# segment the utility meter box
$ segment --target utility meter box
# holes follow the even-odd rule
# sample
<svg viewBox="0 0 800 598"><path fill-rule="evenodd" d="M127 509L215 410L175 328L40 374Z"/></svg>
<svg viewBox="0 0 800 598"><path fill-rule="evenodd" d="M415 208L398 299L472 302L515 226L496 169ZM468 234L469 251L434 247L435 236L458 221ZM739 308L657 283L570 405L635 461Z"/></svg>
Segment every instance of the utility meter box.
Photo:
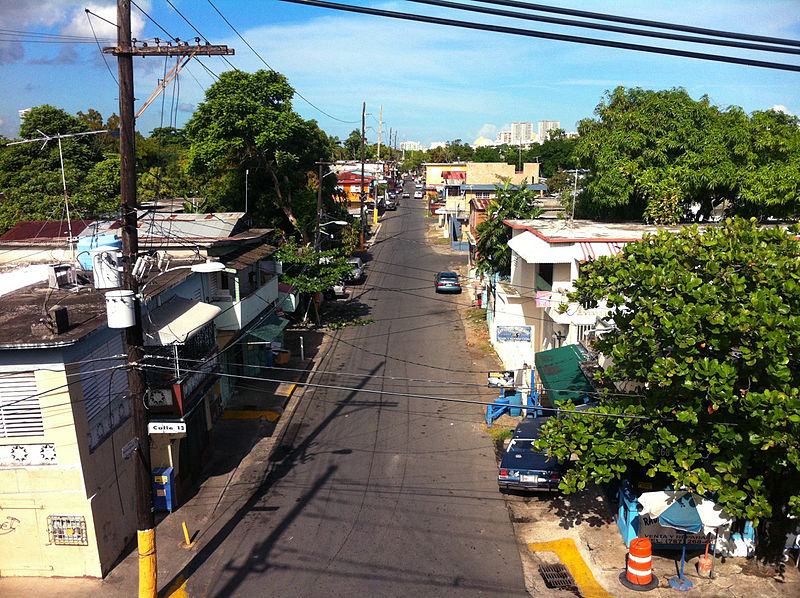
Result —
<svg viewBox="0 0 800 598"><path fill-rule="evenodd" d="M152 473L153 491L153 507L155 510L172 512L175 506L174 468L170 467L158 467L153 469Z"/></svg>

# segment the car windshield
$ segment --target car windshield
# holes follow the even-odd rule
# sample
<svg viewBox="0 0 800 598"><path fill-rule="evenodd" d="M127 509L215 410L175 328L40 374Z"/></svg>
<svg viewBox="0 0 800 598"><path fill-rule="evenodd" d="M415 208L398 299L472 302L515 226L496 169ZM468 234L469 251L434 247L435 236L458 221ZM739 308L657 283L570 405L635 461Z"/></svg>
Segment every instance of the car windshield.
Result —
<svg viewBox="0 0 800 598"><path fill-rule="evenodd" d="M533 452L537 452L533 446L534 440L512 440L508 448L508 452L516 453Z"/></svg>

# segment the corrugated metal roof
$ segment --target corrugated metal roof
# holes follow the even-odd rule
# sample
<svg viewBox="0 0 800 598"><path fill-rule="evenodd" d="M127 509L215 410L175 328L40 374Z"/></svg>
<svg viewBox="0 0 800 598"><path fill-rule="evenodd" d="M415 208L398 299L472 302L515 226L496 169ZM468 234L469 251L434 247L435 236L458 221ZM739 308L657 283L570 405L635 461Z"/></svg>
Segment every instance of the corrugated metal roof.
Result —
<svg viewBox="0 0 800 598"><path fill-rule="evenodd" d="M193 214L143 213L139 214L138 233L141 238L205 239L229 237L245 215L243 212L229 213Z"/></svg>
<svg viewBox="0 0 800 598"><path fill-rule="evenodd" d="M67 221L20 221L0 237L0 242L21 241L67 239L69 235L69 227ZM97 229L101 231L119 227L113 221L88 220L71 221L72 237L94 235Z"/></svg>
<svg viewBox="0 0 800 598"><path fill-rule="evenodd" d="M243 248L231 253L218 257L227 267L239 270L243 269L255 263L259 260L272 255L277 249L269 244L264 244L254 248Z"/></svg>
<svg viewBox="0 0 800 598"><path fill-rule="evenodd" d="M476 211L486 211L490 200L491 199L474 197L470 199L470 204L473 205Z"/></svg>

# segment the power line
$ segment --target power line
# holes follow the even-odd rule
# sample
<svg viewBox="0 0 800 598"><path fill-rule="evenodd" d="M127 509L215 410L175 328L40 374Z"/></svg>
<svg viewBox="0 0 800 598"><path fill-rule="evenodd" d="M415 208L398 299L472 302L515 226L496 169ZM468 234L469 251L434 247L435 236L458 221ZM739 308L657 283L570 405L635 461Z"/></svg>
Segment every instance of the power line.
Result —
<svg viewBox="0 0 800 598"><path fill-rule="evenodd" d="M276 72L252 46L239 32L213 3L212 0L208 0L208 2L212 7L225 22L270 71ZM314 104L304 96L295 88L289 85L293 92L310 106L332 119L342 123L349 124L357 123L359 121L350 121L341 119L330 114L320 108Z"/></svg>
<svg viewBox="0 0 800 598"><path fill-rule="evenodd" d="M668 23L660 21L648 20L566 8L523 2L516 0L474 0L484 3L515 7L558 14L637 25L654 28L666 29L706 35L761 42L794 46L800 47L800 41L791 39L754 35Z"/></svg>
<svg viewBox="0 0 800 598"><path fill-rule="evenodd" d="M743 58L696 52L656 46L651 46L591 38L527 30L518 28L487 24L391 11L329 2L321 0L279 0L285 2L329 9L411 21L505 34L606 47L704 60L795 72L800 72L800 66L782 63L755 60Z"/></svg>
<svg viewBox="0 0 800 598"><path fill-rule="evenodd" d="M800 48L789 47L774 45L767 45L721 39L714 39L644 30L564 19L469 5L443 0L408 0L411 2L473 12L553 24L633 35L703 44L722 46L761 51L792 54L800 54ZM491 0L477 0L489 3L495 3ZM525 3L512 2L514 6ZM495 2L505 6L505 2Z"/></svg>
<svg viewBox="0 0 800 598"><path fill-rule="evenodd" d="M354 393L374 394L384 396L396 396L401 397L480 405L485 406L495 406L496 404L491 402L427 395L353 387L339 386L297 381L293 383L298 386L331 390L339 390ZM662 418L627 414L611 414L595 412L584 410L569 410L557 408L534 406L521 406L525 408L555 412L593 415L609 417L620 419L649 420L658 420ZM285 383L285 380L226 373L217 374L229 378L268 382ZM154 368L160 370L172 371L173 367L143 364L143 369ZM188 372L197 373L205 373L201 370L195 370L189 369Z"/></svg>

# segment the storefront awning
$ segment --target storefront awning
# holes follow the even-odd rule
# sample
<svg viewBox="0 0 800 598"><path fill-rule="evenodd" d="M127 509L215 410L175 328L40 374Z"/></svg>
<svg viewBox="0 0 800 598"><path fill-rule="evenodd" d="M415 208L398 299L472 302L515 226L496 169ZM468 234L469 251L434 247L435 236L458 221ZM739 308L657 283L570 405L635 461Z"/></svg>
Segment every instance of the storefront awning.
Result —
<svg viewBox="0 0 800 598"><path fill-rule="evenodd" d="M281 318L272 312L268 318L257 327L249 331L249 334L265 342L273 342L277 339L288 324L288 320Z"/></svg>
<svg viewBox="0 0 800 598"><path fill-rule="evenodd" d="M586 356L578 345L569 345L555 349L536 353L535 362L538 373L548 397L552 403L559 401L568 401L581 402L587 397L591 400L595 395L595 388L580 367L580 363L586 361Z"/></svg>
<svg viewBox="0 0 800 598"><path fill-rule="evenodd" d="M201 329L205 325L221 313L221 309L216 306L190 299L174 296L159 307L142 314L145 345L150 346L161 346L184 343Z"/></svg>

